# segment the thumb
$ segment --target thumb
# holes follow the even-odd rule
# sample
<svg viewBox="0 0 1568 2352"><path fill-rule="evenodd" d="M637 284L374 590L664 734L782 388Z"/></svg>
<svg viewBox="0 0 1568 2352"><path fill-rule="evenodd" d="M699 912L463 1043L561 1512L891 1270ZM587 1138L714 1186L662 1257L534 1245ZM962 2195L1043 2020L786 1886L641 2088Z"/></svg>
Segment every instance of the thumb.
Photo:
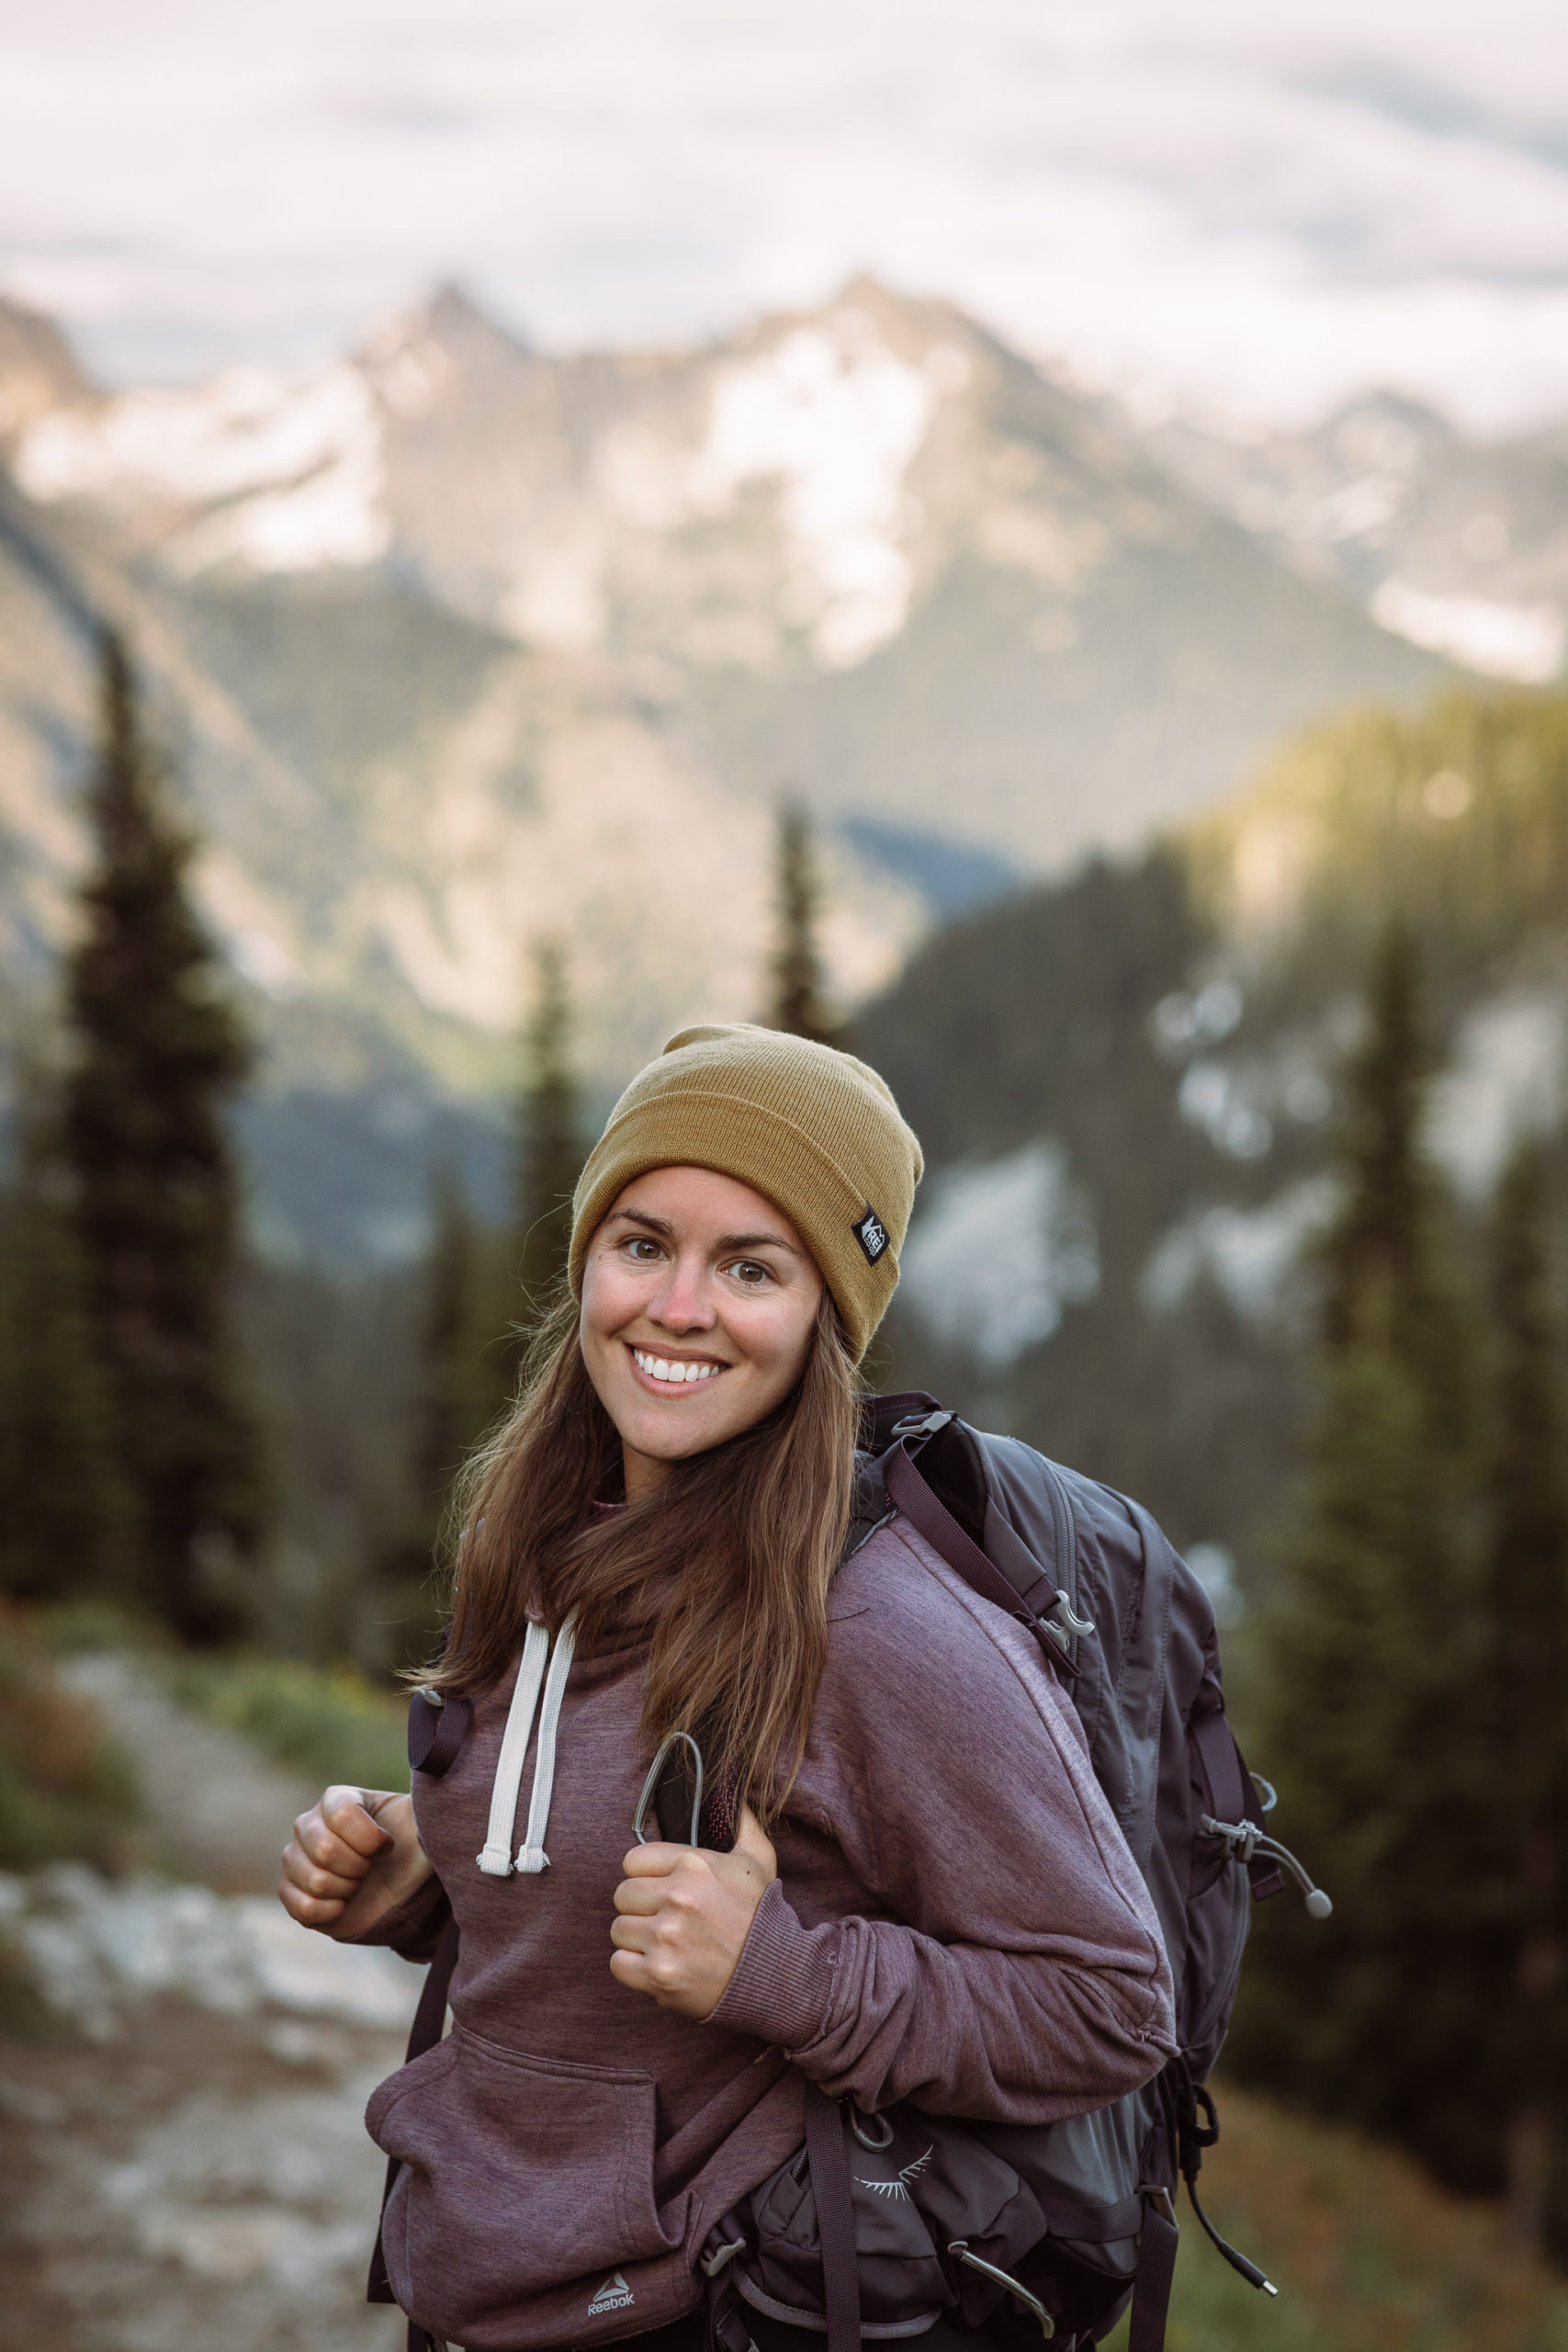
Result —
<svg viewBox="0 0 1568 2352"><path fill-rule="evenodd" d="M777 1863L774 1847L749 1804L743 1804L733 1850L743 1857L758 1870L765 1882L770 1882L777 1876Z"/></svg>

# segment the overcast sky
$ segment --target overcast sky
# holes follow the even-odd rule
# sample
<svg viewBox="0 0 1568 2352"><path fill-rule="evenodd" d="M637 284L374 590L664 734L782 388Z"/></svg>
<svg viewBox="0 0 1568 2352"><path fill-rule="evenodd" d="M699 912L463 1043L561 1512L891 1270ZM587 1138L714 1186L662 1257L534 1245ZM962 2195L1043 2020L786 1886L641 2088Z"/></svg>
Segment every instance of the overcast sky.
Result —
<svg viewBox="0 0 1568 2352"><path fill-rule="evenodd" d="M1568 30L1557 0L0 0L0 288L57 313L107 378L183 377L233 359L317 360L440 277L456 276L511 327L548 348L698 340L767 307L815 302L862 266L907 289L951 295L1021 345L1137 399L1272 419L1310 416L1371 382L1415 390L1485 430L1568 416Z"/></svg>

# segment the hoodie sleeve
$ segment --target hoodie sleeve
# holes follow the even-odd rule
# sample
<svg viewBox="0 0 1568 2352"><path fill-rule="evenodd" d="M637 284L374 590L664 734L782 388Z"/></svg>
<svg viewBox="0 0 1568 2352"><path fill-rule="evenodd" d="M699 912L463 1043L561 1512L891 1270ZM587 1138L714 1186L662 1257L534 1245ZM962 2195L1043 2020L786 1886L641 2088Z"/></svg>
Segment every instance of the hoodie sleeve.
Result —
<svg viewBox="0 0 1568 2352"><path fill-rule="evenodd" d="M357 1935L337 1939L345 1944L389 1947L403 1959L421 1964L432 1959L450 1913L450 1905L440 1878L432 1872L409 1894L378 1917Z"/></svg>
<svg viewBox="0 0 1568 2352"><path fill-rule="evenodd" d="M864 1607L837 1622L801 1781L806 1836L832 1840L882 1915L812 1918L808 1885L780 1877L765 1893L735 1973L711 2020L780 2045L808 2077L873 2110L897 2100L976 2120L1036 2124L1096 2108L1156 2074L1175 2048L1169 1970L1150 1899L1090 1767L1074 1716L1027 1633L968 1590L916 1533L895 1522L860 1574Z"/></svg>

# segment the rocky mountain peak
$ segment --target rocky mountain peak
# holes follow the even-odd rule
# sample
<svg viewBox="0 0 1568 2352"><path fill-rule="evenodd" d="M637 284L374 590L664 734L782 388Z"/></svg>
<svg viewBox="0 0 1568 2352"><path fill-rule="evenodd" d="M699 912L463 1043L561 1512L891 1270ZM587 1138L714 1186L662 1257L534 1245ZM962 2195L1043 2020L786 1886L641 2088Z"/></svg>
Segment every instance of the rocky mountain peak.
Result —
<svg viewBox="0 0 1568 2352"><path fill-rule="evenodd" d="M51 319L14 300L0 296L0 445L11 439L54 409L90 399L96 390L63 334Z"/></svg>
<svg viewBox="0 0 1568 2352"><path fill-rule="evenodd" d="M397 414L417 416L468 387L505 383L526 369L531 358L527 346L498 324L460 285L449 280L441 282L423 301L389 316L368 333L355 354L355 362L381 400Z"/></svg>

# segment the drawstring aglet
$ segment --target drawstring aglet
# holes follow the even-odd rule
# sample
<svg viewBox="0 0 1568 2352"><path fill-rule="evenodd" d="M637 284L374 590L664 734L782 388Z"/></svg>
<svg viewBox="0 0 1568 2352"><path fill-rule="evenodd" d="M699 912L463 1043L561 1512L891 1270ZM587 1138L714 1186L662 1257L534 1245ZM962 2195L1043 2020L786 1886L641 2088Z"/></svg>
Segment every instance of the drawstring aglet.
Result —
<svg viewBox="0 0 1568 2352"><path fill-rule="evenodd" d="M515 1866L518 1872L529 1874L540 1874L549 1868L549 1858L542 1847L525 1844L518 1850Z"/></svg>
<svg viewBox="0 0 1568 2352"><path fill-rule="evenodd" d="M490 1876L503 1877L512 1874L513 1865L511 1855L507 1849L492 1843L488 1843L476 1858L479 1869Z"/></svg>

